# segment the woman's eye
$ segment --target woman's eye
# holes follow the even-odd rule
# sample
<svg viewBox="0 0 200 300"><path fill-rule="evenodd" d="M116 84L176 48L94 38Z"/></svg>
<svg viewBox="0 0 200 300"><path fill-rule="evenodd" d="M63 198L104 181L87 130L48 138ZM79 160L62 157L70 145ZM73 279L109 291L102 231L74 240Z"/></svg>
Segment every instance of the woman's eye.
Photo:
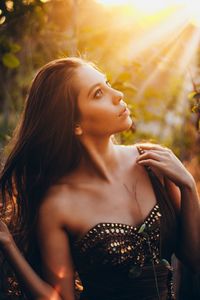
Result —
<svg viewBox="0 0 200 300"><path fill-rule="evenodd" d="M95 98L100 98L103 94L103 90L100 88L95 92L94 97ZM106 85L110 87L111 87L111 85L109 81L106 81Z"/></svg>
<svg viewBox="0 0 200 300"><path fill-rule="evenodd" d="M99 89L95 92L94 97L99 97L103 94L102 89Z"/></svg>

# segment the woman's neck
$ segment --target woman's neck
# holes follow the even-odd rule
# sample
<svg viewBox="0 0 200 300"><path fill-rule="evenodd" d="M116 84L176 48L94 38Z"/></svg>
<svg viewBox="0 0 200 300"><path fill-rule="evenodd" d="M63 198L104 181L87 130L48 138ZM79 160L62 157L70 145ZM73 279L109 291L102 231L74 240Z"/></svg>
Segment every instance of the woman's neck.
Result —
<svg viewBox="0 0 200 300"><path fill-rule="evenodd" d="M110 182L113 181L113 175L119 166L119 159L118 152L116 147L113 143L111 139L111 137L102 139L99 138L97 139L86 137L81 140L82 143L84 147L84 154L80 165L80 169L89 171L91 175L97 175L106 181Z"/></svg>

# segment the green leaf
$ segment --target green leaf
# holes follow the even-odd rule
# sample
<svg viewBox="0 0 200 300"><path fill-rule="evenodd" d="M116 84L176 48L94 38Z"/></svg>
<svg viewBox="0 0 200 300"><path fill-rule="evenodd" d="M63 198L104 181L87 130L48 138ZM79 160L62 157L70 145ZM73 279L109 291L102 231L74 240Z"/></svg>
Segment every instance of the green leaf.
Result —
<svg viewBox="0 0 200 300"><path fill-rule="evenodd" d="M198 111L198 106L196 105L195 104L192 108L192 112L195 113L199 112Z"/></svg>
<svg viewBox="0 0 200 300"><path fill-rule="evenodd" d="M128 72L122 72L118 77L118 81L127 81L131 80L131 74Z"/></svg>
<svg viewBox="0 0 200 300"><path fill-rule="evenodd" d="M138 231L138 233L142 233L146 228L146 224L145 223L141 225Z"/></svg>
<svg viewBox="0 0 200 300"><path fill-rule="evenodd" d="M5 66L10 69L12 69L17 68L20 64L20 62L16 56L12 53L7 53L3 55L2 60L2 61L4 65Z"/></svg>
<svg viewBox="0 0 200 300"><path fill-rule="evenodd" d="M172 268L170 264L166 259L162 259L161 262L167 269L172 270Z"/></svg>
<svg viewBox="0 0 200 300"><path fill-rule="evenodd" d="M193 100L194 96L198 93L194 91L192 93L191 91L188 95L189 100Z"/></svg>
<svg viewBox="0 0 200 300"><path fill-rule="evenodd" d="M129 82L125 82L127 81L123 82L123 86L125 89L129 89L135 91L139 90L138 89L136 86Z"/></svg>
<svg viewBox="0 0 200 300"><path fill-rule="evenodd" d="M142 67L141 63L138 61L133 61L132 64L133 67L138 69Z"/></svg>
<svg viewBox="0 0 200 300"><path fill-rule="evenodd" d="M162 259L161 262L162 264L168 267L169 266L170 266L169 262L165 259Z"/></svg>
<svg viewBox="0 0 200 300"><path fill-rule="evenodd" d="M10 50L12 53L16 53L20 51L21 50L21 46L19 44L15 43L11 43L10 46Z"/></svg>

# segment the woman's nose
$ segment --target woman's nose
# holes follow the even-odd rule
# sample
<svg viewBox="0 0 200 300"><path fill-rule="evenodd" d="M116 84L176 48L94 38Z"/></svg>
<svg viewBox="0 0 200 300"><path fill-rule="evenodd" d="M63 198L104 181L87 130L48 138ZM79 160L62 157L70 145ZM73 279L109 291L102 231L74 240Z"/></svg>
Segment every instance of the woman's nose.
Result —
<svg viewBox="0 0 200 300"><path fill-rule="evenodd" d="M113 103L117 105L118 105L121 100L123 100L124 96L123 92L119 91L120 90L115 90L115 92L113 98Z"/></svg>

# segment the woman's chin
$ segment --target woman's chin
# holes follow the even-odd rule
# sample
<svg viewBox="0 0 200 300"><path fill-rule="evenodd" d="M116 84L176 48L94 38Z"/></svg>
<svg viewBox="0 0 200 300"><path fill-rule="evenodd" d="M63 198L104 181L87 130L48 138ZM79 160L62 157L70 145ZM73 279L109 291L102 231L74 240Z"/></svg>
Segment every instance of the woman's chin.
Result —
<svg viewBox="0 0 200 300"><path fill-rule="evenodd" d="M133 129L131 128L135 128L135 125L133 121L129 116L121 127L118 132L122 132L128 130L132 129L131 130Z"/></svg>
<svg viewBox="0 0 200 300"><path fill-rule="evenodd" d="M135 128L135 125L131 117L129 116L126 121L126 126L123 126L126 128L123 130L128 130L133 128L134 126Z"/></svg>

